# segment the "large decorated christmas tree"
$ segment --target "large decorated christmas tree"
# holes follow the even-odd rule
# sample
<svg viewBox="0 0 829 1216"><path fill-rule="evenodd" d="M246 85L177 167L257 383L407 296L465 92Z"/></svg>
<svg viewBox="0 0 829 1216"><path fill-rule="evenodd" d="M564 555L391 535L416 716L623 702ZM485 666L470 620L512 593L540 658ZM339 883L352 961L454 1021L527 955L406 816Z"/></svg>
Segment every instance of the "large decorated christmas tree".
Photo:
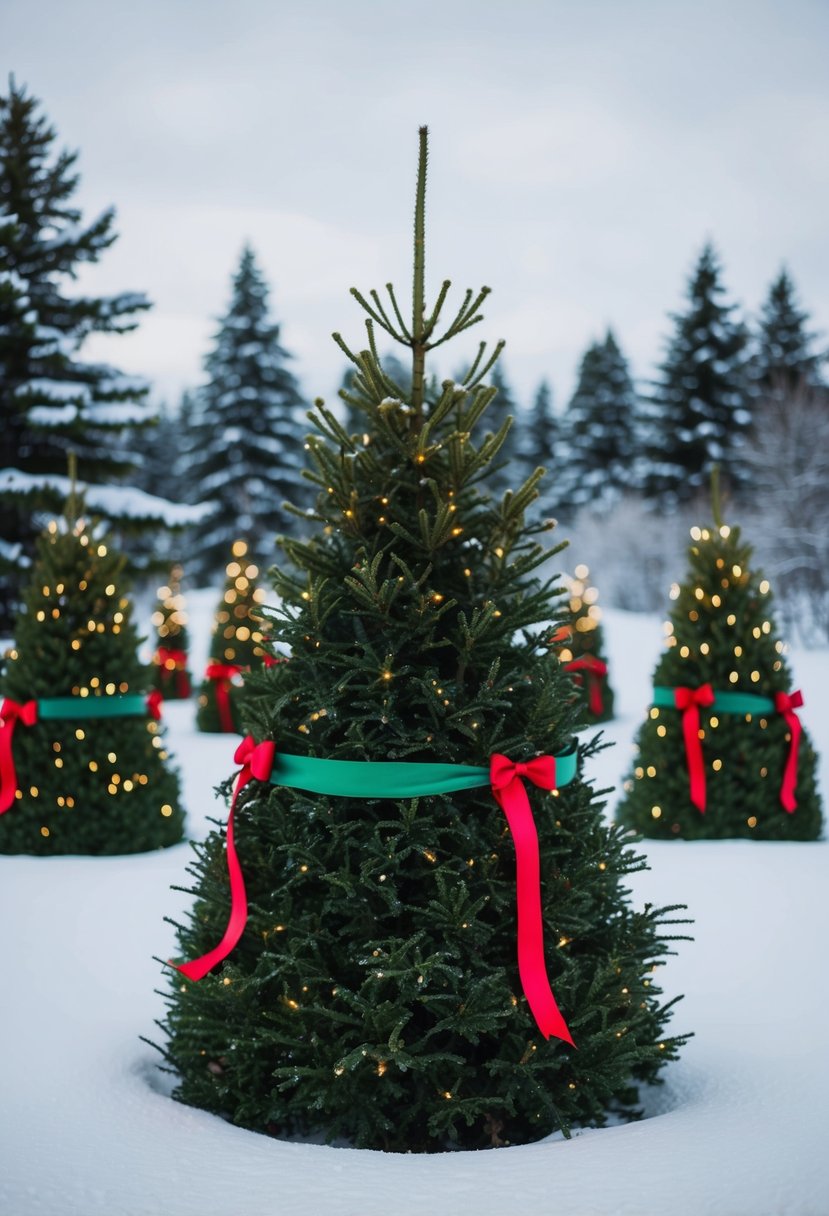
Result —
<svg viewBox="0 0 829 1216"><path fill-rule="evenodd" d="M575 567L574 578L566 580L569 599L570 620L557 627L552 639L553 647L565 669L571 674L583 698L585 718L592 724L613 718L614 696L609 677L597 588L589 583L589 569L584 563Z"/></svg>
<svg viewBox="0 0 829 1216"><path fill-rule="evenodd" d="M774 625L770 584L751 564L752 551L739 532L720 520L715 491L714 525L692 528L688 571L683 583L671 589L675 603L666 626L666 648L654 671L652 707L638 734L636 756L617 815L618 821L650 837L690 839L732 837L778 840L812 840L821 836L821 804L816 784L816 756L800 720L801 692L794 690L783 643Z"/></svg>
<svg viewBox="0 0 829 1216"><path fill-rule="evenodd" d="M158 717L157 698L147 696L152 677L137 657L139 639L132 621L132 605L124 593L124 559L114 552L99 529L82 519L76 521L70 511L67 519L52 521L37 545L37 557L24 608L17 622L15 646L7 661L0 708L0 852L44 854L114 854L139 852L173 844L182 839L183 821L177 776L169 765Z"/></svg>
<svg viewBox="0 0 829 1216"><path fill-rule="evenodd" d="M189 642L185 601L181 588L182 568L176 564L171 570L168 584L158 588L158 601L151 620L157 634L157 645L153 655L154 685L167 700L189 698L191 691L191 681L188 669L188 656Z"/></svg>
<svg viewBox="0 0 829 1216"><path fill-rule="evenodd" d="M310 477L318 488L315 536L282 541L294 571L274 571L282 607L271 614L275 639L291 649L291 660L244 678L258 693L245 703L249 731L235 755L241 767L227 828L206 839L193 866L195 905L179 932L180 966L172 975L165 1022L167 1062L179 1073L178 1097L246 1127L282 1136L319 1132L365 1147L418 1151L531 1142L555 1130L637 1112L639 1083L653 1081L682 1041L666 1033L670 1005L661 996L658 971L670 950L671 910L630 906L627 876L646 865L603 820L603 807L585 778L592 747L574 744L572 683L547 644L560 592L538 573L548 554L538 538L553 525L523 522L543 471L494 502L478 486L507 432L497 417L489 434L481 423L495 392L484 384L495 357L482 346L462 382L447 381L433 407L423 401L427 351L474 326L488 289L469 293L442 334L437 328L449 283L429 311L424 304L425 128L420 134L412 321L406 325L395 296L354 294L368 313L368 349L352 355L365 425L351 438L321 402L316 408ZM391 393L377 356L375 329L385 330L412 353L412 392L403 400Z"/></svg>
<svg viewBox="0 0 829 1216"><path fill-rule="evenodd" d="M259 608L266 597L264 590L257 587L258 567L249 560L247 541L237 539L233 542L231 559L226 568L226 583L216 614L211 642L210 655L198 697L197 727L204 732L240 732L239 700L242 694L242 673L260 665L267 656L264 640L265 631Z"/></svg>

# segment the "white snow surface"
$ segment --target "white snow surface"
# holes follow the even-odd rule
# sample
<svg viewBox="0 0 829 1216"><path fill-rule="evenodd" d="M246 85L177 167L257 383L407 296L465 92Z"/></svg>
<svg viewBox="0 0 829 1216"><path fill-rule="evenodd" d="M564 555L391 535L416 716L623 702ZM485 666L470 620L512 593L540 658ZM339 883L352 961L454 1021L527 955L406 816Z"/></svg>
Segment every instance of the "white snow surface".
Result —
<svg viewBox="0 0 829 1216"><path fill-rule="evenodd" d="M191 505L173 502L148 493L135 487L120 485L94 485L79 481L78 490L83 493L86 508L92 512L101 511L110 519L157 519L169 526L183 526L198 522L213 510L208 502ZM51 473L31 474L12 468L0 469L0 489L8 492L27 493L46 486L67 498L72 489L69 477Z"/></svg>
<svg viewBox="0 0 829 1216"><path fill-rule="evenodd" d="M826 844L671 841L645 844L653 870L632 881L636 901L686 902L695 920L694 943L681 943L662 975L669 995L683 991L672 1028L696 1032L677 1063L666 1066L664 1085L647 1095L643 1121L495 1151L418 1156L283 1142L235 1128L215 1116L174 1103L154 1052L139 1040L161 1013L159 957L174 951L173 930L162 918L181 914L189 899L169 886L185 882L188 844L150 855L105 859L0 857L0 909L4 946L0 1025L0 1207L1 1216L426 1216L823 1216L829 1214L829 1054L826 1050L829 849ZM631 755L632 737L647 706L652 667L662 641L659 619L607 610L604 620L620 716L606 732L618 744L593 762L597 785L618 784ZM171 746L181 764L191 837L205 835L208 815L223 815L211 787L233 769L234 738L195 733L192 703L172 703L164 709ZM829 790L829 651L790 655L807 704L801 714L823 756L822 790ZM215 591L189 597L194 676L203 669Z"/></svg>

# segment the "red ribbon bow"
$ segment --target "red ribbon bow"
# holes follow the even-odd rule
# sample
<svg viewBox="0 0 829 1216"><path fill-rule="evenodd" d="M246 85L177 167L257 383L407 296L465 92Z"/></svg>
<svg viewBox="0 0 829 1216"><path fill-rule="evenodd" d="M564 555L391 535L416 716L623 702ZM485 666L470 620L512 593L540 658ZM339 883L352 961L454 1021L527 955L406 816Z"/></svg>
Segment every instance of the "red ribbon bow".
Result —
<svg viewBox="0 0 829 1216"><path fill-rule="evenodd" d="M564 670L577 673L587 671L588 679L588 695L590 712L597 716L602 716L604 709L602 690L602 681L608 670L606 662L591 654L587 654L566 664ZM576 677L581 683L581 675Z"/></svg>
<svg viewBox="0 0 829 1216"><path fill-rule="evenodd" d="M791 813L797 808L796 791L798 768L798 756L802 725L794 710L804 705L802 693L798 690L790 694L781 691L774 694L775 708L784 718L789 728L791 740L780 792L780 801L786 811Z"/></svg>
<svg viewBox="0 0 829 1216"><path fill-rule="evenodd" d="M698 688L678 687L674 689L675 706L682 714L682 722L690 787L690 800L704 814L706 807L706 783L702 750L699 734L700 724L699 709L713 704L715 697L712 685L704 684Z"/></svg>
<svg viewBox="0 0 829 1216"><path fill-rule="evenodd" d="M186 672L187 656L185 650L162 647L158 647L154 659L155 663L159 666L162 685L166 684L175 673L176 681L176 689L179 697L186 698L190 696L190 683Z"/></svg>
<svg viewBox="0 0 829 1216"><path fill-rule="evenodd" d="M162 717L161 706L163 702L163 695L159 690L155 689L150 691L146 698L146 706L149 716L158 722Z"/></svg>
<svg viewBox="0 0 829 1216"><path fill-rule="evenodd" d="M232 677L242 672L242 667L234 664L209 663L205 672L206 678L215 681L215 689L217 708L221 725L223 732L234 733L235 729L229 698L229 693Z"/></svg>
<svg viewBox="0 0 829 1216"><path fill-rule="evenodd" d="M556 787L556 765L554 756L541 756L527 762L514 762L502 754L493 754L490 764L490 779L493 795L505 814L513 840L516 856L517 924L519 977L531 1011L544 1038L556 1037L575 1046L569 1030L556 1002L547 975L544 953L538 836L523 777L542 789L551 790Z"/></svg>
<svg viewBox="0 0 829 1216"><path fill-rule="evenodd" d="M180 965L172 964L180 972L191 980L200 980L214 967L230 954L240 940L246 924L248 907L244 880L234 842L234 813L239 794L252 778L263 781L268 781L272 770L276 745L272 740L256 744L251 736L246 736L239 744L233 758L242 768L235 786L226 829L226 849L231 897L231 908L228 923L221 941L215 948L194 960Z"/></svg>
<svg viewBox="0 0 829 1216"><path fill-rule="evenodd" d="M0 710L0 815L8 810L13 804L18 786L12 748L13 734L18 721L29 727L36 723L38 706L35 699L22 704L10 699L5 699Z"/></svg>

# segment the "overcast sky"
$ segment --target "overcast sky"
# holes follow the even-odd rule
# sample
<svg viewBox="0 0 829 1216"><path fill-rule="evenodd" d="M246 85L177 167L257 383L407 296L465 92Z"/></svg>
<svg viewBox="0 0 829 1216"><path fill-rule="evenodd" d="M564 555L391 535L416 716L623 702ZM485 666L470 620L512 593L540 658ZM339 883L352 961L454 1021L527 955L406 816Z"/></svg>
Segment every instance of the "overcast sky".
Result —
<svg viewBox="0 0 829 1216"><path fill-rule="evenodd" d="M148 376L168 399L200 379L202 358L228 297L229 279L245 240L252 242L273 288L272 305L306 394L332 396L345 363L329 337L335 328L359 346L362 314L347 292L395 282L404 299L410 291L410 230L418 124L431 126L426 280L433 289L448 276L457 290L488 284L493 290L478 337L507 338L504 371L526 401L543 375L551 378L559 408L572 389L576 365L587 343L612 324L637 376L650 375L694 259L708 236L721 252L729 292L750 312L756 311L772 276L787 263L818 329L829 330L829 3L825 0L566 0L418 0L297 0L290 5L274 0L0 0L0 67L39 96L64 145L79 149L85 219L112 203L117 207L119 241L81 281L87 291L145 290L155 305L135 335L100 344L95 353ZM465 351L449 346L439 371L453 371Z"/></svg>

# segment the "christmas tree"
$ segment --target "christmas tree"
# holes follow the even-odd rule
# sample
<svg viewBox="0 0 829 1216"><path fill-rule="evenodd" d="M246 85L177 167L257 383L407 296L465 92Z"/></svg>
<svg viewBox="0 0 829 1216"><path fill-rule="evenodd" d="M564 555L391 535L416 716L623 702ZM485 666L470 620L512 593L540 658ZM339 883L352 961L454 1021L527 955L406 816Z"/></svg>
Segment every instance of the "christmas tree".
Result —
<svg viewBox="0 0 829 1216"><path fill-rule="evenodd" d="M162 520L183 522L182 510L163 500L117 485L135 464L130 446L117 443L118 434L150 423L155 411L146 403L147 383L104 363L83 361L78 350L91 335L127 333L150 304L144 295L129 291L106 298L74 291L74 283L85 264L96 263L116 240L113 209L108 209L86 227L72 199L78 187L75 152L55 151L55 131L40 112L38 101L11 80L8 96L0 96L0 416L0 500L4 530L0 546L0 632L11 628L19 608L35 542L49 515L61 509L68 488L64 476L68 449L77 453L80 478L87 483L87 502L126 530L157 530Z"/></svg>
<svg viewBox="0 0 829 1216"><path fill-rule="evenodd" d="M560 626L552 638L553 646L563 666L574 678L584 696L586 721L594 723L613 718L614 696L608 677L608 667L601 621L601 610L598 604L598 590L589 584L589 568L582 564L575 567L575 577L568 580L570 620Z"/></svg>
<svg viewBox="0 0 829 1216"><path fill-rule="evenodd" d="M169 584L158 588L158 602L151 619L157 635L157 645L153 656L154 674L153 683L166 700L185 699L191 695L191 679L188 670L188 656L189 642L187 628L187 616L184 597L181 590L182 567L176 564L170 572Z"/></svg>
<svg viewBox="0 0 829 1216"><path fill-rule="evenodd" d="M182 839L183 821L177 775L170 768L154 699L146 697L151 675L137 657L138 641L130 601L124 596L124 559L113 551L97 526L75 519L71 508L64 520L52 521L37 545L37 557L3 682L0 736L0 853L121 855L175 844Z"/></svg>
<svg viewBox="0 0 829 1216"><path fill-rule="evenodd" d="M286 497L296 502L302 491L300 476L305 429L304 402L288 363L290 356L280 341L280 327L269 318L269 288L250 248L245 248L233 280L231 301L205 363L208 380L195 397L188 448L190 464L185 477L195 499L210 502L214 510L192 529L193 576L209 577L218 570L235 536L243 533L256 550L272 544L275 534L292 522L281 506Z"/></svg>
<svg viewBox="0 0 829 1216"><path fill-rule="evenodd" d="M785 648L775 629L769 581L751 567L752 548L741 539L739 528L722 524L716 505L714 526L693 528L686 581L671 588L675 603L666 626L666 649L655 669L653 705L637 736L637 755L617 815L618 821L650 837L691 839L733 837L778 840L813 840L821 835L822 813L816 782L816 756L797 713L802 702L784 657Z"/></svg>
<svg viewBox="0 0 829 1216"><path fill-rule="evenodd" d="M242 691L241 673L261 665L267 654L264 644L266 630L260 615L260 606L266 598L264 590L257 587L258 568L248 557L247 541L237 540L232 544L232 557L226 568L226 585L217 610L206 672L198 697L197 728L207 732L240 732L239 703Z"/></svg>
<svg viewBox="0 0 829 1216"><path fill-rule="evenodd" d="M316 535L281 542L295 569L274 571L282 608L271 613L275 637L291 648L291 660L246 678L256 689L237 759L243 767L229 824L197 848L193 915L178 929L183 971L174 972L165 1022L167 1061L179 1073L178 1097L247 1127L280 1135L319 1131L363 1146L403 1152L517 1143L636 1110L638 1083L653 1081L682 1039L665 1036L669 1013L654 973L669 952L669 909L636 911L628 904L627 876L646 865L603 820L601 801L581 776L592 746L574 747L572 684L546 643L559 591L537 573L548 554L538 539L551 525L523 523L542 471L495 503L477 487L507 432L481 434L480 421L496 390L483 383L494 361L483 343L463 383L446 382L433 408L423 403L427 351L475 325L488 289L469 293L442 335L437 330L449 283L429 311L424 302L426 131L421 129L416 201L413 318L404 323L395 294L352 292L368 313L368 348L356 355L335 335L355 365L369 440L352 441L323 402L316 406L309 478L318 486ZM376 354L375 329L385 329L412 353L412 391L405 401L392 395ZM225 864L234 874L231 898Z"/></svg>
<svg viewBox="0 0 829 1216"><path fill-rule="evenodd" d="M637 448L638 401L625 358L609 328L603 341L591 343L581 362L577 386L562 420L565 452L558 483L560 510L575 510L582 506L611 507L631 487L632 467Z"/></svg>
<svg viewBox="0 0 829 1216"><path fill-rule="evenodd" d="M685 311L673 316L675 329L652 394L643 413L642 439L648 464L644 472L645 492L669 507L693 499L706 486L712 465L720 465L732 489L744 482L743 443L751 423L747 353L748 331L733 315L737 306L725 302L721 268L712 245L705 245L687 288L688 304Z"/></svg>

